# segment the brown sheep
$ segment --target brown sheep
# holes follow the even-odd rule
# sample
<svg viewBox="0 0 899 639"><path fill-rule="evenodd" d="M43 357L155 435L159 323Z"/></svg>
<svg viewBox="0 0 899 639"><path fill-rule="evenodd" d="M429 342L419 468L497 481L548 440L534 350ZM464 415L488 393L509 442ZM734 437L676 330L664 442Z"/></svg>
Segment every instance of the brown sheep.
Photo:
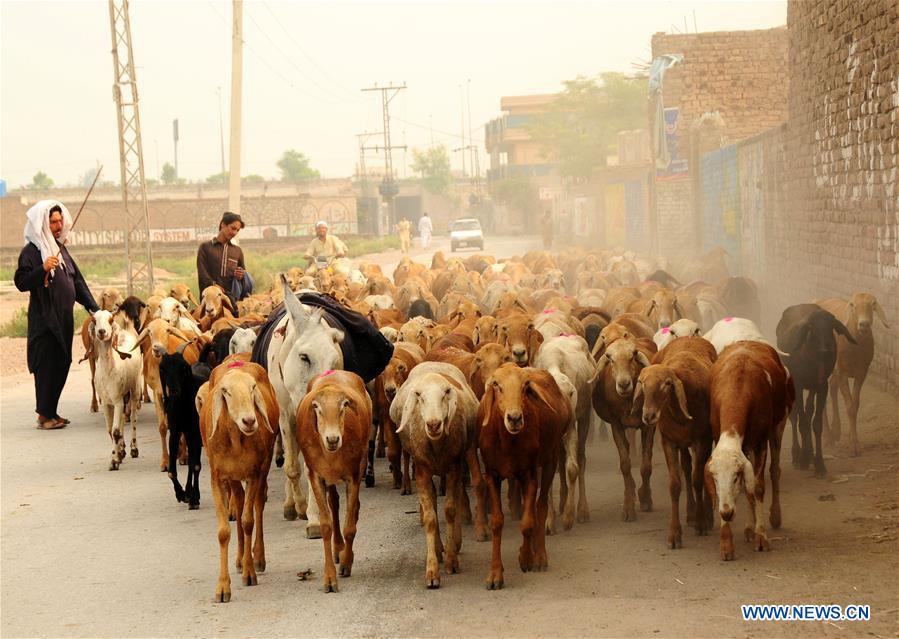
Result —
<svg viewBox="0 0 899 639"><path fill-rule="evenodd" d="M339 559L341 577L350 577L354 559L353 546L360 508L359 495L362 477L365 471L372 416L372 406L362 378L348 371L327 371L310 380L307 393L298 407L296 419L299 445L306 462L311 487L319 508L324 555L323 592L338 592L338 587L335 557ZM342 533L340 528L339 497L337 486L338 482L345 482L347 486L346 519Z"/></svg>
<svg viewBox="0 0 899 639"><path fill-rule="evenodd" d="M504 584L504 571L501 554L501 547L504 519L500 493L502 479L517 479L523 488L524 508L520 526L523 538L519 553L519 565L523 572L547 570L548 562L545 539L549 497L553 477L557 467L562 434L571 419L571 405L548 371L507 364L497 369L488 381L487 388L478 408L477 421L480 427L479 446L484 465L491 504L492 560L486 583L488 589L501 589Z"/></svg>
<svg viewBox="0 0 899 639"><path fill-rule="evenodd" d="M228 568L228 547L230 539L229 499L233 499L240 517L237 527L237 568L241 571L243 585L250 586L257 585L257 572L264 572L266 566L263 527L263 515L267 493L267 478L272 458L279 410L275 395L264 369L259 365L237 361L215 368L203 393L198 393L197 402L201 406L200 423L203 442L209 460L212 491L216 507L221 567L214 597L217 602L229 602L231 597L231 583ZM253 538L254 524L256 528L255 542Z"/></svg>
<svg viewBox="0 0 899 639"><path fill-rule="evenodd" d="M531 317L521 314L507 316L497 321L497 341L511 352L518 366L527 366L532 361L544 339L542 334L537 330Z"/></svg>

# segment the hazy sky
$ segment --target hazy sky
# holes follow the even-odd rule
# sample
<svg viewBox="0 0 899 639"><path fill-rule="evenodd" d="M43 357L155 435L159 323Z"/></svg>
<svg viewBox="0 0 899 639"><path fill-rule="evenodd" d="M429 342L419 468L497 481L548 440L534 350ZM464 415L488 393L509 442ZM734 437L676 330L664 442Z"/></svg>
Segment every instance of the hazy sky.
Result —
<svg viewBox="0 0 899 639"><path fill-rule="evenodd" d="M326 177L351 176L358 158L357 133L381 130L380 93L361 93L360 88L390 81L409 85L391 104L393 143L426 148L432 140L454 148L461 145L460 84L465 92L470 78L470 99L475 143L483 145L482 123L498 115L502 95L555 92L563 80L608 70L632 72L632 63L648 62L653 32L693 29L694 11L699 31L767 28L786 24L786 1L778 1L521 3L349 2L306 3L247 0L244 4L245 29L242 173L278 177L275 163L285 149L294 148L305 153ZM0 14L0 175L12 188L29 182L36 171L43 170L59 184L74 183L100 160L106 178L119 179L118 155L108 2L1 1ZM147 176L158 174L157 167L173 159L172 119L179 118L179 167L181 176L199 180L220 171L219 104L215 88L222 86L227 160L231 37L231 2L217 0L166 2L132 0L130 10ZM372 152L366 161L373 166L381 161ZM395 166L403 165L402 152L395 152ZM453 167L461 166L460 155L453 153Z"/></svg>

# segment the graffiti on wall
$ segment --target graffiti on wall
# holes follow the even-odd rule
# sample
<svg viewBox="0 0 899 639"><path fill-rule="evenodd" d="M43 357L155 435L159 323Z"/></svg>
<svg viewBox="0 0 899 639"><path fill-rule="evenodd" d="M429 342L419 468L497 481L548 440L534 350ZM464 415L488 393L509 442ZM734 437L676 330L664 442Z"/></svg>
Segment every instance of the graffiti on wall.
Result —
<svg viewBox="0 0 899 639"><path fill-rule="evenodd" d="M735 144L706 154L701 160L701 191L703 234L703 249L709 250L715 247L722 247L728 252L733 273L742 273L742 233L741 202L737 150Z"/></svg>

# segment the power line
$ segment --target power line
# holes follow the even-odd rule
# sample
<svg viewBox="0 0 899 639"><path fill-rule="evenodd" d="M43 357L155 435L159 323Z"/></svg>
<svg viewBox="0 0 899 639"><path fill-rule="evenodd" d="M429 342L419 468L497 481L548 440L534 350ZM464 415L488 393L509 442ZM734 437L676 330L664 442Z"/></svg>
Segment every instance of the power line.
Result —
<svg viewBox="0 0 899 639"><path fill-rule="evenodd" d="M347 93L353 100L357 101L361 99L354 92L338 82L331 76L323 66L318 63L315 59L311 57L277 17L267 2L262 3L279 26L293 43L304 57L309 62L317 69L321 72L324 77L331 81L334 85Z"/></svg>

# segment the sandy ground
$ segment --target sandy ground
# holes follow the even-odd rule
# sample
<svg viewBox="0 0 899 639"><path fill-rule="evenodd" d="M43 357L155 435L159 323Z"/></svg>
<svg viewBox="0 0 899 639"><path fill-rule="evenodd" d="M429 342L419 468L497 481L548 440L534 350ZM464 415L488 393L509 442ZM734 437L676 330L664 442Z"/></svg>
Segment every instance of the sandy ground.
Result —
<svg viewBox="0 0 899 639"><path fill-rule="evenodd" d="M491 544L474 542L471 527L464 528L460 575L445 576L440 591L424 589L424 537L418 524L417 498L390 490L385 460L377 460L377 487L363 490L353 577L341 580L339 594L321 593L322 544L303 537L303 525L282 519L283 473L272 468L269 505L264 518L268 567L255 588L242 587L233 568L235 541L231 543L232 603L212 603L218 566L215 514L210 498L208 466L202 472L202 509L193 512L175 501L169 480L158 469L160 446L151 406L144 406L139 421L140 458L126 459L120 472L106 471L110 447L102 416L88 413L90 384L86 364L74 365L59 411L75 421L68 429L48 433L34 430L32 379L25 373L3 373L0 385L0 546L2 550L2 636L152 637L221 636L303 636L718 637L722 636L889 637L899 635L899 521L897 399L866 388L859 423L863 453L854 459L841 444L827 448L829 477L821 480L785 465L782 479L783 528L772 532L772 551L758 554L739 541L735 562L719 561L717 533L702 538L685 528L684 549L668 550L665 540L669 511L664 457L657 445L652 483L655 508L629 524L621 520L622 481L613 444L596 436L588 446L588 491L592 520L548 539L549 572L523 574L517 569L518 524L507 517L504 538L506 589L494 593L483 590ZM743 622L740 603L870 604L870 622ZM746 503L738 504L735 531L746 522ZM312 581L299 581L298 571L313 569ZM3 343L2 361L11 353Z"/></svg>

